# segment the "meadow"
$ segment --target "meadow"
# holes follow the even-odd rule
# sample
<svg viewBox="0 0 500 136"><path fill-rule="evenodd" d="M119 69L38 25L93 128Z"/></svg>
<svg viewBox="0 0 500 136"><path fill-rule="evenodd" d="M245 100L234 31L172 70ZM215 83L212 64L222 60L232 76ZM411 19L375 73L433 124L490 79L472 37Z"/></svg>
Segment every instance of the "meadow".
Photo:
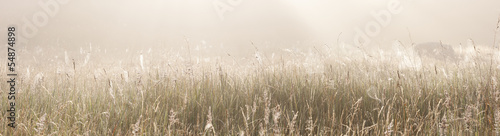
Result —
<svg viewBox="0 0 500 136"><path fill-rule="evenodd" d="M6 90L0 92L1 113L0 124L0 135L222 135L489 135L500 135L500 113L499 58L493 54L473 48L469 53L455 51L460 59L452 61L428 57L423 57L413 50L412 44L407 43L388 50L367 51L362 49L356 50L337 45L314 45L307 49L289 48L270 52L264 47L251 44L254 53L247 57L239 57L230 52L219 55L208 55L213 51L220 51L219 47L191 45L183 50L168 49L106 50L95 47L84 46L78 51L68 51L61 49L33 48L19 54L19 73L16 112L17 127L13 129L7 126ZM7 72L5 66L1 64L0 75L4 76ZM1 89L8 88L7 84L1 83Z"/></svg>

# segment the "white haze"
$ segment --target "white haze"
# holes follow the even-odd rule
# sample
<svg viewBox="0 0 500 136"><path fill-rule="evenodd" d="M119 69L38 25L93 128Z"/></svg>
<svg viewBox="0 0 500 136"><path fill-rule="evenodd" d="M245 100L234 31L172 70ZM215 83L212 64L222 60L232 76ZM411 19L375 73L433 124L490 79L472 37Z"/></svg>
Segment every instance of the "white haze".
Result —
<svg viewBox="0 0 500 136"><path fill-rule="evenodd" d="M250 53L245 51L253 48L251 41L258 46L266 43L277 48L293 46L308 46L312 44L323 45L336 45L337 39L352 45L355 27L363 29L368 22L375 20L369 12L373 11L386 10L389 0L261 0L242 0L241 4L233 6L234 11L224 13L224 20L221 20L213 6L214 0L152 0L148 1L128 0L69 0L68 4L61 5L59 11L55 17L51 18L46 26L40 27L38 32L33 38L29 38L28 48L36 46L47 47L56 46L57 42L64 45L57 46L69 50L75 50L90 43L103 48L109 48L160 47L177 47L186 45L186 38L192 45L205 44L225 47L227 52ZM386 27L382 28L380 34L372 38L371 46L378 46L389 47L396 40L409 43L410 39L416 42L437 42L441 41L455 45L466 42L468 38L474 39L478 44L492 44L495 26L500 13L500 1L496 0L399 0L404 8L400 14L393 15L390 24ZM28 0L9 1L3 0L0 4L1 31L3 36L8 25L22 26L23 18L30 18L33 14L42 10L36 2ZM225 3L227 0L218 0Z"/></svg>

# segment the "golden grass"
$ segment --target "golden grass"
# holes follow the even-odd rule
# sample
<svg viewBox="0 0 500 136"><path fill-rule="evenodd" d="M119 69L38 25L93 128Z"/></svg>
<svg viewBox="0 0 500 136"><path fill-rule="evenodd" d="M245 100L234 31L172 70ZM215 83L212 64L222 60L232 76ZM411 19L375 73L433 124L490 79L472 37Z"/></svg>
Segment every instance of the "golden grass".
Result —
<svg viewBox="0 0 500 136"><path fill-rule="evenodd" d="M63 59L52 62L30 62L21 59L20 74L17 95L17 129L11 129L4 123L0 124L0 134L5 135L439 135L499 135L500 96L498 83L500 77L496 68L490 69L491 65L499 65L492 62L473 62L478 65L470 65L462 63L433 63L436 65L425 65L421 70L399 69L396 57L384 61L377 57L349 60L341 57L324 54L335 54L329 51L319 52L301 55L292 53L273 58L268 57L244 59L240 61L231 56L213 57L210 62L198 62L180 59L172 53L164 53L169 57L158 55L147 55L139 62L139 54L132 54L130 58L109 58L117 62L104 62L105 57L93 55L84 66L77 58L73 63L65 64ZM0 122L7 122L6 108L2 107ZM0 98L6 98L7 94L3 91ZM2 105L7 103L6 99L0 99ZM2 84L0 88L7 88L6 84ZM30 75L23 71L30 69Z"/></svg>

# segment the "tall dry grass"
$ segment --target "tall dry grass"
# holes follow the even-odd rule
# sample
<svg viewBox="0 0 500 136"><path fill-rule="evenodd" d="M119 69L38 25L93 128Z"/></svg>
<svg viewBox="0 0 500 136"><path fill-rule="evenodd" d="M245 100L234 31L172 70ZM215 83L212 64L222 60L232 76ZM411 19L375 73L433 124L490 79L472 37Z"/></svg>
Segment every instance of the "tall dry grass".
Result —
<svg viewBox="0 0 500 136"><path fill-rule="evenodd" d="M270 55L255 50L258 57L241 59L231 56L205 57L194 51L189 52L189 58L181 52L162 50L145 54L129 53L123 57L110 57L99 51L91 51L80 58L72 56L41 63L42 58L53 59L51 55L66 51L55 51L50 54L32 54L39 58L36 62L27 57L19 60L20 73L17 96L17 129L10 129L6 123L0 123L0 135L499 135L500 125L500 88L497 83L500 79L497 61L475 61L475 65L469 65L461 62L453 63L434 63L415 69L410 67L402 68L400 59L389 53L375 55L368 52L361 58L349 58L349 56L339 56L334 47L316 47L311 51L285 50L278 54ZM6 111L2 109L0 122L6 122ZM1 75L7 75L2 64ZM6 98L6 93L2 91L0 98ZM6 99L0 99L0 103L7 103ZM6 84L1 84L1 88L7 88Z"/></svg>

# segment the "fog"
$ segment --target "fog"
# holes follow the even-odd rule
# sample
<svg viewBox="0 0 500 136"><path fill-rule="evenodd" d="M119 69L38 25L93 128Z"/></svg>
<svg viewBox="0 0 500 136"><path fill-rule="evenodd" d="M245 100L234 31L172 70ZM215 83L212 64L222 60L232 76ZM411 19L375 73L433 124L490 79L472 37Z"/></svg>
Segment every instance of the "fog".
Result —
<svg viewBox="0 0 500 136"><path fill-rule="evenodd" d="M391 14L387 26L381 25L379 32L369 37L370 42L363 41L367 46L378 47L385 47L395 40L406 42L442 42L454 45L465 42L469 38L473 39L480 44L492 44L497 20L500 15L500 0L483 0L479 1L465 0L391 0L325 0L176 0L152 0L148 1L126 0L60 0L40 0L35 2L28 0L21 0L13 1L1 0L0 5L1 30L4 38L7 26L17 26L23 38L19 41L24 47L29 48L35 46L47 47L56 46L69 50L76 49L89 43L110 48L135 47L176 47L186 45L186 39L191 44L199 44L203 41L214 46L224 46L228 52L236 52L253 48L251 42L258 46L265 43L269 46L275 46L279 48L293 46L336 45L338 40L350 44L355 44L357 29L364 31L369 22L378 22L373 14L388 10L395 2L399 13ZM35 31L24 30L26 23L37 19L39 23L34 25ZM47 18L33 18L38 13L45 14ZM49 3L49 10L54 12L47 12L43 3Z"/></svg>

